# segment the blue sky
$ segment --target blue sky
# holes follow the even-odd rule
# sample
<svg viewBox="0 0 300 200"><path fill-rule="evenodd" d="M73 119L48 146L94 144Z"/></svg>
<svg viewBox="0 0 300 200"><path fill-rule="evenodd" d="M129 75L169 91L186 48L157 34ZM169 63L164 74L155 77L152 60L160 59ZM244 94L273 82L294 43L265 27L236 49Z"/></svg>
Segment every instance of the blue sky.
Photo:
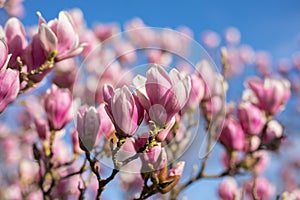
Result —
<svg viewBox="0 0 300 200"><path fill-rule="evenodd" d="M269 0L261 1L257 0L251 1L230 0L226 1L219 1L213 0L209 1L197 0L178 1L170 0L153 0L149 1L141 0L119 1L66 0L62 1L46 1L26 0L25 3L27 13L23 21L27 24L31 24L35 23L37 18L35 14L36 11L41 11L47 19L55 17L60 10L78 7L82 9L89 25L96 21L107 22L117 21L121 24L137 16L143 19L148 25L156 27L170 27L174 28L181 25L185 25L189 27L194 31L197 38L203 30L210 29L222 33L225 28L229 26L236 26L242 31L242 42L250 44L256 49L265 49L269 50L277 57L289 56L297 47L296 42L300 32L300 1L294 0L281 1L277 0Z"/></svg>

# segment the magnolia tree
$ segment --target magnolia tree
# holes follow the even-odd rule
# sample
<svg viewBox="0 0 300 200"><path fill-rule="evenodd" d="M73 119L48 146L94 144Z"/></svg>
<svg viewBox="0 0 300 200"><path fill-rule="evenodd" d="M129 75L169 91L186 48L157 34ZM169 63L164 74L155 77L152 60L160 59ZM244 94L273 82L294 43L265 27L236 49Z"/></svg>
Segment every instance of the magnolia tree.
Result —
<svg viewBox="0 0 300 200"><path fill-rule="evenodd" d="M272 67L270 55L266 52L257 52L248 45L240 45L240 32L232 27L226 30L223 37L212 31L203 32L199 44L188 27L180 27L176 30L164 28L152 28L145 25L141 19L133 19L122 28L114 23L106 24L98 23L91 29L85 25L83 14L78 8L68 11L61 11L57 18L47 21L38 11L36 27L24 27L19 19L11 16L0 30L0 103L1 121L0 142L1 148L0 193L1 199L85 199L116 198L116 192L125 199L180 199L189 194L189 186L199 182L196 187L203 187L200 182L211 179L219 180L215 192L222 200L245 199L300 199L299 178L300 160L294 157L281 163L281 176L272 183L265 175L272 158L293 145L279 116L292 94L296 99L299 86L300 53L296 53L293 57L280 60L277 67ZM0 3L10 16L21 13L22 7L19 1L8 0ZM19 12L14 11L12 5L18 6Z"/></svg>

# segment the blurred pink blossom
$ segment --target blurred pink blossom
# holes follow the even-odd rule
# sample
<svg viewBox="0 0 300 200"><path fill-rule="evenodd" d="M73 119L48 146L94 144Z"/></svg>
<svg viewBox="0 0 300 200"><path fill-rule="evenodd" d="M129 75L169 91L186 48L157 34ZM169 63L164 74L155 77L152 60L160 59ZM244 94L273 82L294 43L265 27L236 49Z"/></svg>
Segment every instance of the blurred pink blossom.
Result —
<svg viewBox="0 0 300 200"><path fill-rule="evenodd" d="M235 196L237 195L238 191L238 185L234 178L230 177L223 180L219 186L218 193L221 200L235 200Z"/></svg>
<svg viewBox="0 0 300 200"><path fill-rule="evenodd" d="M48 89L43 98L44 100L44 108L47 114L50 127L50 130L59 130L63 128L71 119L71 114L72 96L69 90L65 89L59 89L56 85L52 85L50 89Z"/></svg>
<svg viewBox="0 0 300 200"><path fill-rule="evenodd" d="M218 47L221 41L221 38L220 37L216 32L212 31L208 30L210 31L206 31L202 34L201 39L203 41L204 45L208 47L209 48L214 48Z"/></svg>
<svg viewBox="0 0 300 200"><path fill-rule="evenodd" d="M220 135L219 140L228 150L242 150L244 147L245 141L244 137L244 133L240 124L236 119L231 116L230 117L226 117L223 128Z"/></svg>
<svg viewBox="0 0 300 200"><path fill-rule="evenodd" d="M288 80L282 79L271 78L267 78L264 80L262 80L258 78L249 78L246 82L246 86L251 89L257 98L258 101L257 104L258 107L264 110L269 114L275 114L279 112L284 106L288 100L291 94L290 87L290 83Z"/></svg>

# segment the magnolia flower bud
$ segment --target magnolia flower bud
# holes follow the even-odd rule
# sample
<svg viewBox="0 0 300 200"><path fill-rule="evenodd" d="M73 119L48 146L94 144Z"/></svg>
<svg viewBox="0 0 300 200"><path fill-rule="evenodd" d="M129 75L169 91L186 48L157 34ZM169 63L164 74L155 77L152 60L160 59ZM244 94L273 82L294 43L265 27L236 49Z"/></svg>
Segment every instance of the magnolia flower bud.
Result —
<svg viewBox="0 0 300 200"><path fill-rule="evenodd" d="M26 47L23 53L23 61L24 63L27 67L27 71L35 70L39 68L40 66L46 62L47 58L46 54L44 49L42 48L40 38L39 39L38 35L34 35L32 39L30 44ZM37 74L31 75L29 76L31 80L35 81L33 82L38 82L42 80L50 71L50 69L45 69L41 74Z"/></svg>
<svg viewBox="0 0 300 200"><path fill-rule="evenodd" d="M0 87L1 85L0 94L0 113L3 112L4 109L17 97L20 87L19 76L19 72L11 69L9 69L11 68L7 69L1 73L0 74Z"/></svg>
<svg viewBox="0 0 300 200"><path fill-rule="evenodd" d="M97 111L94 107L90 107L82 113L78 112L77 117L77 129L80 141L84 147L83 150L87 150L90 151L93 149L96 139L100 125L100 120L99 115Z"/></svg>
<svg viewBox="0 0 300 200"><path fill-rule="evenodd" d="M133 95L131 93L127 86L124 86L113 91L111 86L105 85L103 89L104 91L104 99L106 103L106 109L107 113L110 117L116 129L118 135L126 137L129 137L133 135L142 121L144 115L144 111L139 102L137 98Z"/></svg>
<svg viewBox="0 0 300 200"><path fill-rule="evenodd" d="M256 159L256 163L254 167L253 165L253 171L257 174L261 174L265 171L268 166L270 159L270 157L267 151L261 150L260 151L256 151L253 155L253 159L254 158Z"/></svg>
<svg viewBox="0 0 300 200"><path fill-rule="evenodd" d="M10 58L8 55L8 47L4 40L0 39L0 51L1 55L0 60L0 74L6 69L8 62Z"/></svg>
<svg viewBox="0 0 300 200"><path fill-rule="evenodd" d="M97 107L97 111L98 111L101 123L99 129L99 137L102 136L106 137L108 139L114 131L115 129L113 124L110 118L107 114L105 110L105 104L103 103Z"/></svg>
<svg viewBox="0 0 300 200"><path fill-rule="evenodd" d="M51 85L53 86L49 89L48 89L44 97L44 108L47 114L49 123L50 125L50 129L59 130L63 128L65 124L67 124L71 119L70 113L71 109L72 101L72 96L69 90L65 89L60 89L55 85Z"/></svg>
<svg viewBox="0 0 300 200"><path fill-rule="evenodd" d="M223 180L219 186L218 193L221 200L234 200L236 195L238 191L238 187L237 183L234 178L230 177Z"/></svg>
<svg viewBox="0 0 300 200"><path fill-rule="evenodd" d="M80 147L79 137L78 132L76 129L73 129L71 133L72 148L74 153L79 154L83 154L84 152Z"/></svg>
<svg viewBox="0 0 300 200"><path fill-rule="evenodd" d="M273 142L278 139L280 140L283 134L283 128L281 124L278 121L274 120L270 120L272 121L268 122L266 130L263 136L263 141L265 144L269 144Z"/></svg>
<svg viewBox="0 0 300 200"><path fill-rule="evenodd" d="M191 77L191 90L189 98L186 104L182 110L182 112L184 112L189 109L194 110L198 107L199 107L199 105L204 96L205 89L205 85L202 79L195 74L192 74Z"/></svg>
<svg viewBox="0 0 300 200"><path fill-rule="evenodd" d="M35 123L36 130L40 139L42 140L46 140L49 139L50 133L49 128L48 121L42 118L35 118L34 121L34 125Z"/></svg>
<svg viewBox="0 0 300 200"><path fill-rule="evenodd" d="M171 176L181 176L183 172L185 164L184 160L183 162L182 160L181 162L179 162L170 170L168 175Z"/></svg>
<svg viewBox="0 0 300 200"><path fill-rule="evenodd" d="M201 38L205 46L209 48L217 48L215 47L219 46L221 40L219 35L215 32L208 30L210 31L206 31L203 33Z"/></svg>
<svg viewBox="0 0 300 200"><path fill-rule="evenodd" d="M159 170L165 166L167 162L167 156L165 150L161 147L161 143L156 143L158 144L154 146L150 149L142 153L141 153L140 157L142 162L142 170L145 172L154 171ZM138 153L140 149L144 147L148 139L149 135L149 133L145 132L136 139L134 140L133 145L136 152Z"/></svg>
<svg viewBox="0 0 300 200"><path fill-rule="evenodd" d="M142 154L141 157L143 169L141 169L145 172L160 170L166 163L167 161L167 156L165 150L162 148L160 143L158 143L158 145L153 147L147 151Z"/></svg>
<svg viewBox="0 0 300 200"><path fill-rule="evenodd" d="M258 108L254 105L249 102L243 102L239 105L238 110L238 115L241 125L243 129L246 134L250 134L255 135L260 134L267 120L263 112Z"/></svg>
<svg viewBox="0 0 300 200"><path fill-rule="evenodd" d="M266 178L262 177L257 177L256 179L252 180L246 184L246 191L249 197L252 197L253 193L253 189L256 190L254 191L257 196L258 199L269 199L273 196L275 192L275 188ZM254 186L255 184L255 188Z"/></svg>
<svg viewBox="0 0 300 200"><path fill-rule="evenodd" d="M18 69L18 65L17 58L18 56L22 56L24 50L27 45L27 42L25 32L23 25L18 19L13 17L8 20L5 26L5 32L6 40L8 47L9 51L12 55L11 59L9 63L9 66L15 69Z"/></svg>
<svg viewBox="0 0 300 200"><path fill-rule="evenodd" d="M166 128L158 133L156 136L156 140L160 142L163 142L166 138L170 132L175 123L176 119L175 121L175 117L173 117L169 123L168 123Z"/></svg>
<svg viewBox="0 0 300 200"><path fill-rule="evenodd" d="M244 137L244 133L239 123L235 118L231 117L227 117L224 122L224 125L219 138L220 142L229 150L242 150L244 146L245 141Z"/></svg>

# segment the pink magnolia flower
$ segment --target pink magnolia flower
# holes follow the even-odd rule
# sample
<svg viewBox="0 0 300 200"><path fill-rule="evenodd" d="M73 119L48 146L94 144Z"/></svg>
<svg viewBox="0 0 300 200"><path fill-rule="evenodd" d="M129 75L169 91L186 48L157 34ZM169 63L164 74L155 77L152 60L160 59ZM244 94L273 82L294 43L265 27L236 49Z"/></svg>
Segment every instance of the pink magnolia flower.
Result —
<svg viewBox="0 0 300 200"><path fill-rule="evenodd" d="M251 135L249 138L248 137L246 141L245 139L244 151L247 152L252 152L258 149L261 143L261 140L259 136L255 135Z"/></svg>
<svg viewBox="0 0 300 200"><path fill-rule="evenodd" d="M78 112L77 117L77 129L79 136L79 138L82 143L86 149L86 150L90 151L93 149L99 129L100 125L100 120L99 115L95 107L90 107L82 113Z"/></svg>
<svg viewBox="0 0 300 200"><path fill-rule="evenodd" d="M273 142L275 141L273 140L280 139L282 137L283 133L283 127L279 122L275 120L272 120L268 122L266 130L263 136L263 141L265 144L269 144Z"/></svg>
<svg viewBox="0 0 300 200"><path fill-rule="evenodd" d="M252 47L248 45L243 45L239 46L239 56L241 60L244 64L253 64L255 57L255 53Z"/></svg>
<svg viewBox="0 0 300 200"><path fill-rule="evenodd" d="M4 186L4 187L0 192L1 197L4 199L14 199L18 200L22 199L22 194L21 185L16 183L12 184L8 185L10 186Z"/></svg>
<svg viewBox="0 0 300 200"><path fill-rule="evenodd" d="M107 24L98 23L94 25L93 30L93 31L97 37L100 41L104 41L115 35L121 30L118 29L120 29L118 25L113 23Z"/></svg>
<svg viewBox="0 0 300 200"><path fill-rule="evenodd" d="M80 147L79 136L78 131L74 128L71 132L71 133L72 149L74 153L79 154L83 154L84 152Z"/></svg>
<svg viewBox="0 0 300 200"><path fill-rule="evenodd" d="M231 116L227 117L226 117L223 128L220 135L219 140L228 150L242 150L245 142L244 133L240 124L236 119Z"/></svg>
<svg viewBox="0 0 300 200"><path fill-rule="evenodd" d="M158 170L165 166L165 165L167 161L167 156L165 150L161 147L161 143L158 143L157 145L148 150L143 153L142 152L140 156L142 163L142 168L143 172L147 172L155 170ZM143 134L135 140L133 144L136 151L136 152L140 151L138 150L145 145L149 135L148 133L145 133Z"/></svg>
<svg viewBox="0 0 300 200"><path fill-rule="evenodd" d="M5 137L1 139L0 144L3 149L4 161L6 163L12 166L15 165L20 162L20 160L22 157L24 152L21 151L20 146L20 140L16 137L11 136L9 137Z"/></svg>
<svg viewBox="0 0 300 200"><path fill-rule="evenodd" d="M189 98L186 104L182 110L183 113L188 110L193 110L197 109L198 106L199 108L200 103L204 96L205 90L205 85L202 79L195 74L192 74L191 77L191 90Z"/></svg>
<svg viewBox="0 0 300 200"><path fill-rule="evenodd" d="M100 42L93 31L89 30L84 30L84 31L80 36L80 42L85 44L86 45L81 54L82 54L83 57L86 58L92 54L90 53L94 53L93 52L97 47L99 48L101 43Z"/></svg>
<svg viewBox="0 0 300 200"><path fill-rule="evenodd" d="M58 86L64 88L72 88L76 78L77 72L77 64L74 58L69 58L71 59L66 59L57 63L55 63L55 70L54 68L55 73L53 77L52 78L53 83L54 83Z"/></svg>
<svg viewBox="0 0 300 200"><path fill-rule="evenodd" d="M143 172L157 170L161 169L167 162L167 155L164 149L165 148L162 148L160 143L158 143L158 145L153 147L141 155L142 165L143 169L142 167ZM151 166L153 167L149 167L149 164L153 165Z"/></svg>
<svg viewBox="0 0 300 200"><path fill-rule="evenodd" d="M173 176L181 176L183 172L185 164L185 162L183 161L178 162L172 169L171 168L168 174L170 177Z"/></svg>
<svg viewBox="0 0 300 200"><path fill-rule="evenodd" d="M126 174L125 170L119 173L120 180L120 183L123 189L126 190L126 194L128 198L128 199L132 199L136 197L135 195L142 190L144 185L144 181L140 173L134 173L128 172ZM126 167L125 165L124 167Z"/></svg>
<svg viewBox="0 0 300 200"><path fill-rule="evenodd" d="M7 65L11 56L12 55L8 55L8 47L5 41L1 39L0 42L0 50L1 54L0 61L0 75L7 67Z"/></svg>
<svg viewBox="0 0 300 200"><path fill-rule="evenodd" d="M17 96L20 89L19 74L19 72L15 70L9 68L0 73L0 113L4 111L4 110Z"/></svg>
<svg viewBox="0 0 300 200"><path fill-rule="evenodd" d="M116 55L121 62L128 63L133 63L137 58L137 57L134 46L130 43L125 41L118 41L116 42L115 42L114 46L116 54Z"/></svg>
<svg viewBox="0 0 300 200"><path fill-rule="evenodd" d="M68 11L68 12L72 19L73 24L74 28L77 33L81 33L86 27L86 23L84 19L84 15L81 9L77 8L74 8Z"/></svg>
<svg viewBox="0 0 300 200"><path fill-rule="evenodd" d="M159 132L156 136L156 140L160 142L163 142L166 138L170 132L176 121L174 116L167 125L167 127L163 130Z"/></svg>
<svg viewBox="0 0 300 200"><path fill-rule="evenodd" d="M143 21L139 18L134 18L134 19L127 23L125 25L126 34L127 34L131 42L135 45L139 47L150 47L158 43L157 33L149 27L145 25Z"/></svg>
<svg viewBox="0 0 300 200"><path fill-rule="evenodd" d="M71 18L67 12L61 11L59 15L58 19L54 19L47 24L44 22L40 24L39 31L39 36L43 47L48 54L54 51L58 51L57 52L56 60L59 61L68 58L73 57L79 54L83 51L84 45L79 43L79 36L75 31L72 23ZM42 20L44 19L39 19Z"/></svg>
<svg viewBox="0 0 300 200"><path fill-rule="evenodd" d="M224 150L224 151L221 152L221 160L224 167L228 168L233 167L230 165L234 165L234 166L240 163L243 158L243 156L241 152L236 154L232 154L229 152Z"/></svg>
<svg viewBox="0 0 300 200"><path fill-rule="evenodd" d="M230 177L223 180L219 186L218 191L219 196L221 200L234 200L236 195L237 195L238 191L238 185L234 178Z"/></svg>
<svg viewBox="0 0 300 200"><path fill-rule="evenodd" d="M264 77L269 76L271 72L272 58L269 52L261 51L257 51L255 57L255 62L258 72Z"/></svg>
<svg viewBox="0 0 300 200"><path fill-rule="evenodd" d="M103 88L105 84L109 84L117 88L122 86L127 85L132 81L132 73L127 69L121 67L120 63L115 62L111 64L107 63L111 61L112 60L104 60L106 59L111 55L102 55L99 57L98 55L98 60L100 57L100 60L95 62L96 63L92 63L94 67L95 66L99 66L99 61L100 61L101 65L102 66L97 69L96 70L98 74L98 78L95 79L94 83L96 90L96 101L100 103L104 103L103 94ZM116 74L122 74L122 76L121 77L116 76ZM101 81L99 81L99 77L101 77ZM108 66L109 67L104 67L104 66Z"/></svg>
<svg viewBox="0 0 300 200"><path fill-rule="evenodd" d="M227 70L226 71L226 76L233 77L231 76L236 76L242 73L245 66L245 64L241 58L240 56L241 50L240 48L234 46L231 46L227 47L223 47L222 49L222 53L224 56L225 61L228 65L229 66Z"/></svg>
<svg viewBox="0 0 300 200"><path fill-rule="evenodd" d="M224 82L222 77L218 75L214 69L213 64L207 60L201 60L196 66L197 70L197 74L203 81L205 85L205 88L204 99L214 98L212 97L216 96L223 96L224 90Z"/></svg>
<svg viewBox="0 0 300 200"><path fill-rule="evenodd" d="M160 45L160 46L163 50L167 52L171 52L171 54L175 54L183 56L188 52L189 47L191 39L190 36L194 33L186 27L181 31L179 30L180 32L170 29L168 29L166 28L161 31L159 39Z"/></svg>
<svg viewBox="0 0 300 200"><path fill-rule="evenodd" d="M37 190L32 192L28 195L27 199L30 200L38 200L43 198L43 195L41 190Z"/></svg>
<svg viewBox="0 0 300 200"><path fill-rule="evenodd" d="M97 107L97 110L99 114L99 119L100 117L101 122L98 134L99 137L103 136L107 138L105 139L108 139L114 131L115 129L113 124L110 118L106 112L105 109L105 104L103 103Z"/></svg>
<svg viewBox="0 0 300 200"><path fill-rule="evenodd" d="M42 118L36 118L35 117L34 122L36 129L38 135L41 140L45 140L49 139L50 135L50 133L49 128L48 121Z"/></svg>
<svg viewBox="0 0 300 200"><path fill-rule="evenodd" d="M145 52L145 53L147 57L149 62L152 63L158 64L164 66L168 66L172 61L172 54L171 54L160 49L147 49Z"/></svg>
<svg viewBox="0 0 300 200"><path fill-rule="evenodd" d="M216 32L212 31L208 30L210 31L206 31L202 34L201 38L205 46L207 46L209 48L217 48L215 47L219 46L221 40L219 35Z"/></svg>
<svg viewBox="0 0 300 200"><path fill-rule="evenodd" d="M280 111L284 105L285 105L289 98L291 94L289 81L288 81L284 79L266 78L263 82L261 79L255 78L251 78L246 81L246 86L251 89L257 98L258 102L257 103L258 107L264 110L268 113L273 115Z"/></svg>
<svg viewBox="0 0 300 200"><path fill-rule="evenodd" d="M67 124L71 119L70 113L71 109L72 101L72 96L69 90L65 89L59 89L56 85L52 85L52 87L51 88L47 90L46 94L44 96L44 108L47 114L49 123L50 125L50 129L59 130L63 128L65 124Z"/></svg>
<svg viewBox="0 0 300 200"><path fill-rule="evenodd" d="M175 69L172 69L169 74L168 74L164 68L158 65L153 65L147 73L147 79L141 76L137 76L134 81L136 89L137 95L142 105L147 112L151 120L162 126L166 125L172 118L172 117L182 109L186 103L189 97L191 89L191 81L189 76L185 76L179 72Z"/></svg>
<svg viewBox="0 0 300 200"><path fill-rule="evenodd" d="M144 111L140 104L138 100L130 91L126 85L113 91L112 87L108 85L104 85L103 93L104 97L104 101L106 102L106 109L107 113L110 117L115 127L118 134L125 137L129 137L133 135L142 121L144 115Z"/></svg>
<svg viewBox="0 0 300 200"><path fill-rule="evenodd" d="M9 16L21 17L24 15L25 9L24 11L24 6L22 4L24 0L6 0L5 3L4 8Z"/></svg>
<svg viewBox="0 0 300 200"><path fill-rule="evenodd" d="M18 69L17 57L19 56L22 57L23 55L24 49L26 48L27 44L26 36L25 31L23 25L18 19L13 17L8 20L6 24L4 29L5 31L5 40L6 40L9 51L12 55L9 65L11 68Z"/></svg>
<svg viewBox="0 0 300 200"><path fill-rule="evenodd" d="M237 28L233 27L230 27L225 30L224 37L225 41L229 44L234 45L238 44L240 42L241 34L239 30Z"/></svg>
<svg viewBox="0 0 300 200"><path fill-rule="evenodd" d="M58 132L57 132L56 136L53 142L53 159L55 163L56 164L60 164L68 162L72 160L72 157L69 155L72 155L72 149L66 142L62 137L64 136L65 131L63 130Z"/></svg>
<svg viewBox="0 0 300 200"><path fill-rule="evenodd" d="M283 75L285 75L291 70L292 66L292 61L290 59L286 58L282 58L278 61L277 65L278 71Z"/></svg>
<svg viewBox="0 0 300 200"><path fill-rule="evenodd" d="M284 192L282 196L284 196L285 200L300 200L300 189L298 188L296 189L295 189L290 192Z"/></svg>
<svg viewBox="0 0 300 200"><path fill-rule="evenodd" d="M21 180L28 184L32 184L38 176L39 168L37 163L31 160L22 159L20 163L19 171Z"/></svg>
<svg viewBox="0 0 300 200"><path fill-rule="evenodd" d="M40 39L36 34L32 39L31 43L25 48L23 56L23 60L24 64L27 66L27 71L30 72L31 70L35 70L39 68L42 64L44 64L47 59L46 53L44 49L42 47ZM48 70L44 70L42 74L40 74L30 75L30 79L34 81L35 82L40 82L50 71L50 69L46 69Z"/></svg>
<svg viewBox="0 0 300 200"><path fill-rule="evenodd" d="M256 135L260 134L267 120L264 113L257 107L251 103L249 102L241 102L238 108L238 115L241 125L243 129L246 134L255 135Z"/></svg>
<svg viewBox="0 0 300 200"><path fill-rule="evenodd" d="M257 162L253 168L253 171L257 174L261 174L265 171L268 166L270 159L270 157L267 151L261 150L259 151L255 151L257 152L253 153L253 157L258 160L257 161Z"/></svg>
<svg viewBox="0 0 300 200"><path fill-rule="evenodd" d="M205 116L209 119L213 118L212 117L220 112L222 108L224 103L222 98L219 96L213 96L212 98L205 102L202 106L202 111L204 115Z"/></svg>
<svg viewBox="0 0 300 200"><path fill-rule="evenodd" d="M246 184L246 191L248 195L248 196L252 197L253 189L254 185L254 181L255 181L255 192L257 196L258 199L266 200L271 198L274 195L275 191L275 186L272 185L266 178L262 177L257 177L255 180L252 180Z"/></svg>

